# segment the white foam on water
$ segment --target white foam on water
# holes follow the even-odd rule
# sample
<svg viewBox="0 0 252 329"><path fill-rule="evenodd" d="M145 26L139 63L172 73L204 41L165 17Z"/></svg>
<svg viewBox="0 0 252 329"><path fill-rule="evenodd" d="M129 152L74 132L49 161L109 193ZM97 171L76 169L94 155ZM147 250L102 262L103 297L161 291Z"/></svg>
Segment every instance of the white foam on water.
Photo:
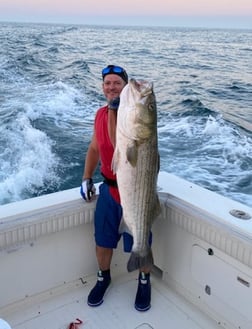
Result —
<svg viewBox="0 0 252 329"><path fill-rule="evenodd" d="M62 163L60 156L55 154L54 147L58 140L52 140L48 135L48 131L54 127L60 128L62 131L61 137L66 134L66 143L68 143L67 136L76 136L82 140L84 132L90 138L93 128L94 114L98 107L97 102L89 101L85 93L60 81L46 85L47 84L33 86L26 81L18 81L16 87L17 93L20 93L20 98L10 99L5 103L6 113L9 109L13 109L13 113L10 115L9 122L0 126L0 132L4 139L0 147L0 204L20 200L35 194L39 194L51 187L56 190L60 180L60 167ZM50 127L46 127L44 131L40 130L34 122L39 119L41 123L50 121ZM72 162L67 165L71 167L77 162Z"/></svg>
<svg viewBox="0 0 252 329"><path fill-rule="evenodd" d="M179 117L177 116L170 118L170 122L160 126L158 129L159 135L159 145L161 157L161 169L172 173L214 191L242 202L248 205L252 205L252 198L251 191L247 190L245 186L251 186L252 176L251 172L252 160L252 140L245 134L240 132L238 127L225 121L221 116L214 117L210 115L206 118L198 117Z"/></svg>
<svg viewBox="0 0 252 329"><path fill-rule="evenodd" d="M25 113L19 113L15 121L12 121L9 126L1 127L1 133L5 134L6 146L4 152L0 155L1 159L0 203L4 203L7 201L16 201L22 199L25 192L31 194L36 190L43 187L46 182L49 182L56 185L58 179L54 169L57 167L58 161L52 150L52 142L45 133L32 127L29 119Z"/></svg>
<svg viewBox="0 0 252 329"><path fill-rule="evenodd" d="M88 122L88 121L93 122L94 114L98 106L97 104L88 99L85 93L79 89L77 89L62 82L58 81L49 85L40 86L35 89L36 96L32 99L29 100L29 106L27 109L27 114L32 120L42 117L52 118L55 124L59 127L65 129L72 129L72 123L75 122L82 126Z"/></svg>

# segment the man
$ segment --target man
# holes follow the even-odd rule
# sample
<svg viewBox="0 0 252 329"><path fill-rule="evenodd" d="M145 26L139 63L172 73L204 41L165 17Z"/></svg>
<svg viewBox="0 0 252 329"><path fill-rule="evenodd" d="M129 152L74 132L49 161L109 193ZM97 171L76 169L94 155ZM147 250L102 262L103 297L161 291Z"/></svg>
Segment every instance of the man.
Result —
<svg viewBox="0 0 252 329"><path fill-rule="evenodd" d="M122 90L128 82L128 76L125 70L120 66L109 65L102 70L103 85L102 83L103 92L107 101L107 105L100 108L97 112L95 117L94 130L93 136L86 155L81 192L82 197L87 201L91 201L95 193L95 188L93 184L92 177L99 162L101 173L104 178L104 182L100 186L99 191L99 195L96 206L94 222L95 230L96 255L99 268L96 284L89 294L87 302L89 306L98 306L102 304L104 295L111 281L110 268L113 253L113 249L117 247L117 244L121 236L119 233L119 227L122 215L122 208L120 204L120 196L117 186L116 177L111 168L111 164L114 151L115 141L116 123L117 111L119 104L119 97ZM138 288L135 300L135 308L140 311L147 311L150 307L151 294L150 277L150 268L142 268L139 272ZM123 234L124 244L124 250L130 253L133 242L132 236L126 233Z"/></svg>

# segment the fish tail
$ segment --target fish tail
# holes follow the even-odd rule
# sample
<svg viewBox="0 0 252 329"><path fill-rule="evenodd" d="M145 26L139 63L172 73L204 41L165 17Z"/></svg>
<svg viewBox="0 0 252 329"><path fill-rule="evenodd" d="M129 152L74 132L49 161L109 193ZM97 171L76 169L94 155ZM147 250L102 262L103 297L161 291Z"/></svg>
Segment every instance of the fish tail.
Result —
<svg viewBox="0 0 252 329"><path fill-rule="evenodd" d="M153 266L154 262L153 256L151 248L150 248L147 253L146 255L142 256L139 253L132 251L129 259L127 264L127 268L128 272L131 272L138 269L145 267L150 268Z"/></svg>

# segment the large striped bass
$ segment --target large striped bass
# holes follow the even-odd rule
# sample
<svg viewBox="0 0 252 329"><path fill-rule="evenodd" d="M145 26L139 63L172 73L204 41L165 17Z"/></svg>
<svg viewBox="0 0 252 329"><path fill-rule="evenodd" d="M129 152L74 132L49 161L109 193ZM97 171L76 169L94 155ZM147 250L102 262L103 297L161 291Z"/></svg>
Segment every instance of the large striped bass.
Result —
<svg viewBox="0 0 252 329"><path fill-rule="evenodd" d="M123 212L122 226L126 226L127 230L133 237L133 245L130 257L127 266L128 272L140 268L153 266L153 256L149 242L149 238L152 224L154 220L158 215L160 211L160 206L156 188L157 184L157 178L159 167L158 141L157 134L157 116L156 101L153 89L153 84L146 81L138 81L131 79L121 92L120 99L120 103L117 116L116 141L116 145L112 163L113 169L117 176L117 180Z"/></svg>

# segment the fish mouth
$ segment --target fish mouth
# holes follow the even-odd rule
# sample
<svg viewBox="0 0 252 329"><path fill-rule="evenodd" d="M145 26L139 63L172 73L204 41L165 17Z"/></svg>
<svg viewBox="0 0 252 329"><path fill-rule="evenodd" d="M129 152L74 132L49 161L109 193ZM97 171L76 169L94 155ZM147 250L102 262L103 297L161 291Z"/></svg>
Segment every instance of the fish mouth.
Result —
<svg viewBox="0 0 252 329"><path fill-rule="evenodd" d="M130 81L130 83L136 91L140 93L142 97L146 96L152 93L153 93L153 83L146 80L137 80L133 78L131 78Z"/></svg>

